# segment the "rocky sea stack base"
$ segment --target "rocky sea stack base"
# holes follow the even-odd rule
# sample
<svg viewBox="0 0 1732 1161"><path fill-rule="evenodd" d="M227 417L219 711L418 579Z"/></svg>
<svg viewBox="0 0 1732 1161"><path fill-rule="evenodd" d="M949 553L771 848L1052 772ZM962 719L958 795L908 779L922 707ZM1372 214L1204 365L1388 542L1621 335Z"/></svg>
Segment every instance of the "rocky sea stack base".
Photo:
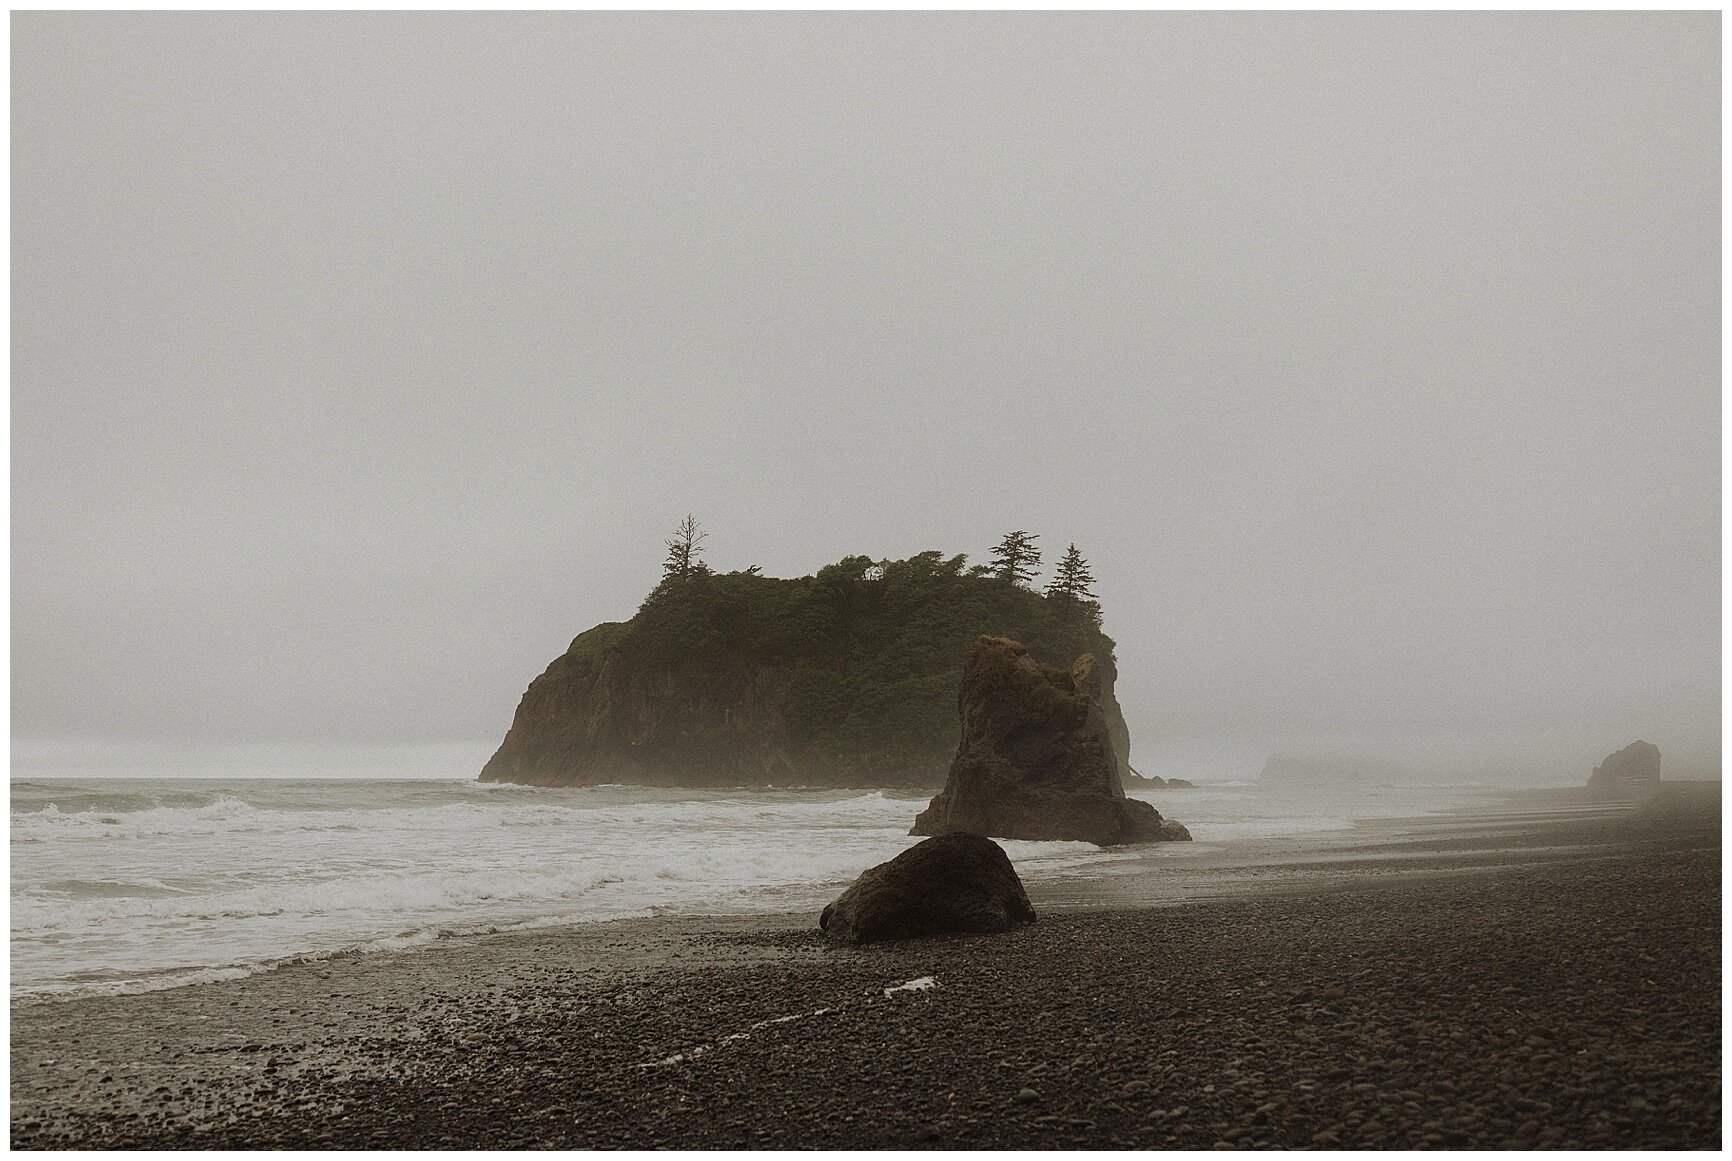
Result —
<svg viewBox="0 0 1732 1161"><path fill-rule="evenodd" d="M1084 653L1068 671L1040 664L1018 642L982 635L966 651L959 701L962 736L944 788L917 818L910 834L934 835L957 831L1008 839L1084 841L1107 845L1191 838L1183 826L1164 819L1149 803L1126 798L1111 734L1100 704L1100 680L1093 656Z"/></svg>

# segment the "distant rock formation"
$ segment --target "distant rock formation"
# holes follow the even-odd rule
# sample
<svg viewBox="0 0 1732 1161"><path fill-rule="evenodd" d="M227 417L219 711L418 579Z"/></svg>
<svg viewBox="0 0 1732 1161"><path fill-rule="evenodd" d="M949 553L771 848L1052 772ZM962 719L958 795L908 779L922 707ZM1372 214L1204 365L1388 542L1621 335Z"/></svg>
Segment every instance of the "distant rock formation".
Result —
<svg viewBox="0 0 1732 1161"><path fill-rule="evenodd" d="M1590 790L1609 795L1629 796L1660 782L1661 754L1657 747L1645 741L1639 740L1610 755L1594 770L1587 784Z"/></svg>
<svg viewBox="0 0 1732 1161"><path fill-rule="evenodd" d="M1133 789L1177 789L1194 788L1195 784L1191 781L1183 778L1163 778L1153 775L1145 776L1131 768L1121 759L1122 781L1125 787Z"/></svg>
<svg viewBox="0 0 1732 1161"><path fill-rule="evenodd" d="M889 861L865 871L820 917L819 926L831 940L859 943L955 932L970 933L999 933L1035 920L1035 912L1007 855L994 841L977 835L957 833L928 838Z"/></svg>
<svg viewBox="0 0 1732 1161"><path fill-rule="evenodd" d="M1184 826L1165 820L1150 804L1125 797L1112 738L1098 700L1100 684L1093 658L1084 653L1068 671L1038 664L1021 644L1002 638L980 636L966 651L959 702L962 736L944 788L916 819L911 834L934 835L955 831L1013 839L1087 841L1102 845L1191 838Z"/></svg>

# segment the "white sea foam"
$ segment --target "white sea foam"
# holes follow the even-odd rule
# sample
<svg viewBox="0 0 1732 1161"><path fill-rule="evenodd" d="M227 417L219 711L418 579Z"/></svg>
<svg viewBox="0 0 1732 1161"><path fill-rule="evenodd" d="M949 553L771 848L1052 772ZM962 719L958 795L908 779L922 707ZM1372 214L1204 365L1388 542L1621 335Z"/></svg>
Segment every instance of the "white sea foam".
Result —
<svg viewBox="0 0 1732 1161"><path fill-rule="evenodd" d="M12 984L15 997L148 990L221 979L315 956L410 946L458 933L660 914L707 914L817 908L866 868L892 857L916 841L906 830L925 797L878 791L689 791L632 787L554 789L426 780L315 780L37 779L12 783ZM1414 813L1411 794L1358 794L1353 800L1266 794L1245 786L1138 794L1181 821L1203 842L1245 841L1345 827L1366 813ZM1080 843L1007 841L1002 844L1025 880L1075 875L1143 854Z"/></svg>
<svg viewBox="0 0 1732 1161"><path fill-rule="evenodd" d="M139 991L314 954L445 932L698 911L737 911L809 904L802 892L824 892L905 848L908 803L879 792L804 794L519 789L515 794L478 793L469 785L250 784L231 791L134 782L120 789L38 782L14 787L13 982L15 995L78 988Z"/></svg>
<svg viewBox="0 0 1732 1161"><path fill-rule="evenodd" d="M762 801L743 797L684 801L649 801L632 803L576 798L564 803L465 801L397 809L260 809L226 792L205 805L188 807L104 808L64 811L53 801L32 812L13 812L11 823L13 839L69 838L124 839L182 835L251 834L284 831L335 831L359 829L422 833L496 827L634 826L711 828L720 824L744 825L811 824L838 827L881 824L888 808L902 805L876 791L845 799L817 801Z"/></svg>

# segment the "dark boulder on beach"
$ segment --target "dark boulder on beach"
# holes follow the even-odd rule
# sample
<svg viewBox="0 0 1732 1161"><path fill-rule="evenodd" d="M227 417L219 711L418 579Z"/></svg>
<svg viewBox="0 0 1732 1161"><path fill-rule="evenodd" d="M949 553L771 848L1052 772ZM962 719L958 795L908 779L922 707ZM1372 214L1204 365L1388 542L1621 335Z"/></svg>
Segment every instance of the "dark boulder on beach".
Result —
<svg viewBox="0 0 1732 1161"><path fill-rule="evenodd" d="M1605 794L1627 796L1660 782L1661 755L1657 747L1645 741L1639 740L1610 755L1593 771L1588 783L1588 789Z"/></svg>
<svg viewBox="0 0 1732 1161"><path fill-rule="evenodd" d="M1084 654L1067 670L1041 665L1018 642L982 635L967 649L959 701L962 737L944 789L917 818L910 834L935 835L955 831L1012 839L1085 841L1106 845L1191 838L1183 826L1165 819L1149 803L1125 798L1112 738L1099 702L1099 676L1092 656Z"/></svg>
<svg viewBox="0 0 1732 1161"><path fill-rule="evenodd" d="M1006 853L994 842L979 835L955 833L928 838L889 861L865 871L820 917L820 927L831 940L861 943L947 933L995 933L1035 921L1035 912Z"/></svg>

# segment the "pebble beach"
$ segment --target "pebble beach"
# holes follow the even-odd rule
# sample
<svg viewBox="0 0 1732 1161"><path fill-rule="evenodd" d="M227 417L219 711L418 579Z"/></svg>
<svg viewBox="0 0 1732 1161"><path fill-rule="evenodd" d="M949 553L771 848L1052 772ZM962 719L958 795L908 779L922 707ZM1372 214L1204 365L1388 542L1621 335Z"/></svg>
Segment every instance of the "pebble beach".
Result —
<svg viewBox="0 0 1732 1161"><path fill-rule="evenodd" d="M1720 1147L1720 840L1718 784L1676 787L1640 809L1535 800L1470 817L1385 826L1326 841L1030 890L1040 920L1008 935L946 937L845 949L824 943L812 915L632 920L508 933L419 949L298 964L245 979L145 994L13 1005L11 1139L14 1148L1696 1148Z"/></svg>

